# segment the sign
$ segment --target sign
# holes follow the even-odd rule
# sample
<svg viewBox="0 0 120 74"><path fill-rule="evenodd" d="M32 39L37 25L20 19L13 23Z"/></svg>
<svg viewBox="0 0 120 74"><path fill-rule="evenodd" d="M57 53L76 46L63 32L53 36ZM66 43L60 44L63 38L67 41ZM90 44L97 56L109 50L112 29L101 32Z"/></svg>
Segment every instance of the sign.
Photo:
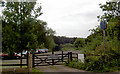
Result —
<svg viewBox="0 0 120 74"><path fill-rule="evenodd" d="M84 62L84 54L78 54L78 59L82 61L81 62L85 63Z"/></svg>
<svg viewBox="0 0 120 74"><path fill-rule="evenodd" d="M51 55L47 57L50 59L58 59L58 55Z"/></svg>
<svg viewBox="0 0 120 74"><path fill-rule="evenodd" d="M104 46L104 52L105 54L106 46L106 41L105 34L105 30L107 27L107 21L105 20L101 22L100 25L100 29L103 30L103 34Z"/></svg>
<svg viewBox="0 0 120 74"><path fill-rule="evenodd" d="M107 21L105 20L101 22L100 23L100 29L103 30L107 28Z"/></svg>

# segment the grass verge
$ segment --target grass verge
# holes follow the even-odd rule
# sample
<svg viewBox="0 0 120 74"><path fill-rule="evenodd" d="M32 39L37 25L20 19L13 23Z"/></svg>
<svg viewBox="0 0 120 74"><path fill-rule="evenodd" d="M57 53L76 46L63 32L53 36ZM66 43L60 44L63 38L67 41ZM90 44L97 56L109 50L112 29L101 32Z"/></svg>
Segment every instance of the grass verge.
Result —
<svg viewBox="0 0 120 74"><path fill-rule="evenodd" d="M43 72L42 71L38 71L36 68L32 68L32 72L39 73L39 74L43 74Z"/></svg>
<svg viewBox="0 0 120 74"><path fill-rule="evenodd" d="M118 66L112 66L112 67L107 64L96 65L95 63L101 64L97 62L93 63L95 62L91 63L93 62L88 63L84 62L86 63L82 63L75 60L72 61L68 63L70 64L67 63L65 64L66 66L78 69L87 71L92 72L97 72L101 73L110 72L116 72L120 71L120 67ZM101 66L101 67L100 68L100 66Z"/></svg>

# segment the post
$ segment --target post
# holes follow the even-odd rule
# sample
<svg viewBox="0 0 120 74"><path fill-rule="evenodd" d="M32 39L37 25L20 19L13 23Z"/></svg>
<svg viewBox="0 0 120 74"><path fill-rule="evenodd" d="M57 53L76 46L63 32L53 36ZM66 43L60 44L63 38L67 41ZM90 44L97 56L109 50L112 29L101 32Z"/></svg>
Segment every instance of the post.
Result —
<svg viewBox="0 0 120 74"><path fill-rule="evenodd" d="M85 61L87 56L88 55L84 54L84 63Z"/></svg>
<svg viewBox="0 0 120 74"><path fill-rule="evenodd" d="M85 53L84 55L84 59L87 57Z"/></svg>
<svg viewBox="0 0 120 74"><path fill-rule="evenodd" d="M21 54L20 63L20 68L22 68L22 52L21 50Z"/></svg>
<svg viewBox="0 0 120 74"><path fill-rule="evenodd" d="M78 60L78 52L77 54L77 62Z"/></svg>
<svg viewBox="0 0 120 74"><path fill-rule="evenodd" d="M28 56L28 61L29 59L28 64L28 71L31 72L32 72L32 55L31 52Z"/></svg>
<svg viewBox="0 0 120 74"><path fill-rule="evenodd" d="M72 61L72 52L70 52L70 61Z"/></svg>
<svg viewBox="0 0 120 74"><path fill-rule="evenodd" d="M33 51L32 53L32 67L35 67L34 62L35 59L34 56L35 55Z"/></svg>
<svg viewBox="0 0 120 74"><path fill-rule="evenodd" d="M63 50L62 52L62 64L63 62Z"/></svg>
<svg viewBox="0 0 120 74"><path fill-rule="evenodd" d="M26 60L27 66L28 68L28 51L27 53Z"/></svg>
<svg viewBox="0 0 120 74"><path fill-rule="evenodd" d="M69 51L68 53L68 65L69 63Z"/></svg>
<svg viewBox="0 0 120 74"><path fill-rule="evenodd" d="M52 49L52 54L54 54L54 51Z"/></svg>
<svg viewBox="0 0 120 74"><path fill-rule="evenodd" d="M52 59L52 65L54 65L54 59ZM53 56L54 52L52 49L52 54Z"/></svg>
<svg viewBox="0 0 120 74"><path fill-rule="evenodd" d="M105 30L103 30L103 35L104 47L104 54L106 50L106 41L105 34Z"/></svg>

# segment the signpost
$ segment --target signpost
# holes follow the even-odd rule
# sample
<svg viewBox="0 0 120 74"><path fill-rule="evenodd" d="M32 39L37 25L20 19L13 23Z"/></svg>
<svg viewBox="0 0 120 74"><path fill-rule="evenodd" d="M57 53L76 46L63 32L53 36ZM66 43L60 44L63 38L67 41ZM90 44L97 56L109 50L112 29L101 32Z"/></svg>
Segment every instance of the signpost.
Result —
<svg viewBox="0 0 120 74"><path fill-rule="evenodd" d="M78 54L78 59L82 61L81 62L85 63L84 62L84 54Z"/></svg>
<svg viewBox="0 0 120 74"><path fill-rule="evenodd" d="M103 30L103 35L104 47L104 52L105 54L106 46L106 41L105 34L105 30L107 27L107 21L105 20L101 22L100 25L100 29Z"/></svg>

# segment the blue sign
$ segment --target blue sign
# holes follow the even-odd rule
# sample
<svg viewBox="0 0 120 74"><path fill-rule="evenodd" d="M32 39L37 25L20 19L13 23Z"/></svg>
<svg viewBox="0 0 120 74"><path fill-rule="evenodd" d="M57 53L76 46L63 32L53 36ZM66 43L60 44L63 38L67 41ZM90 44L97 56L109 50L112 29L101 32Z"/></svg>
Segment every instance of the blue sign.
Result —
<svg viewBox="0 0 120 74"><path fill-rule="evenodd" d="M107 22L105 20L101 22L100 25L100 29L102 29L102 30L107 28Z"/></svg>

